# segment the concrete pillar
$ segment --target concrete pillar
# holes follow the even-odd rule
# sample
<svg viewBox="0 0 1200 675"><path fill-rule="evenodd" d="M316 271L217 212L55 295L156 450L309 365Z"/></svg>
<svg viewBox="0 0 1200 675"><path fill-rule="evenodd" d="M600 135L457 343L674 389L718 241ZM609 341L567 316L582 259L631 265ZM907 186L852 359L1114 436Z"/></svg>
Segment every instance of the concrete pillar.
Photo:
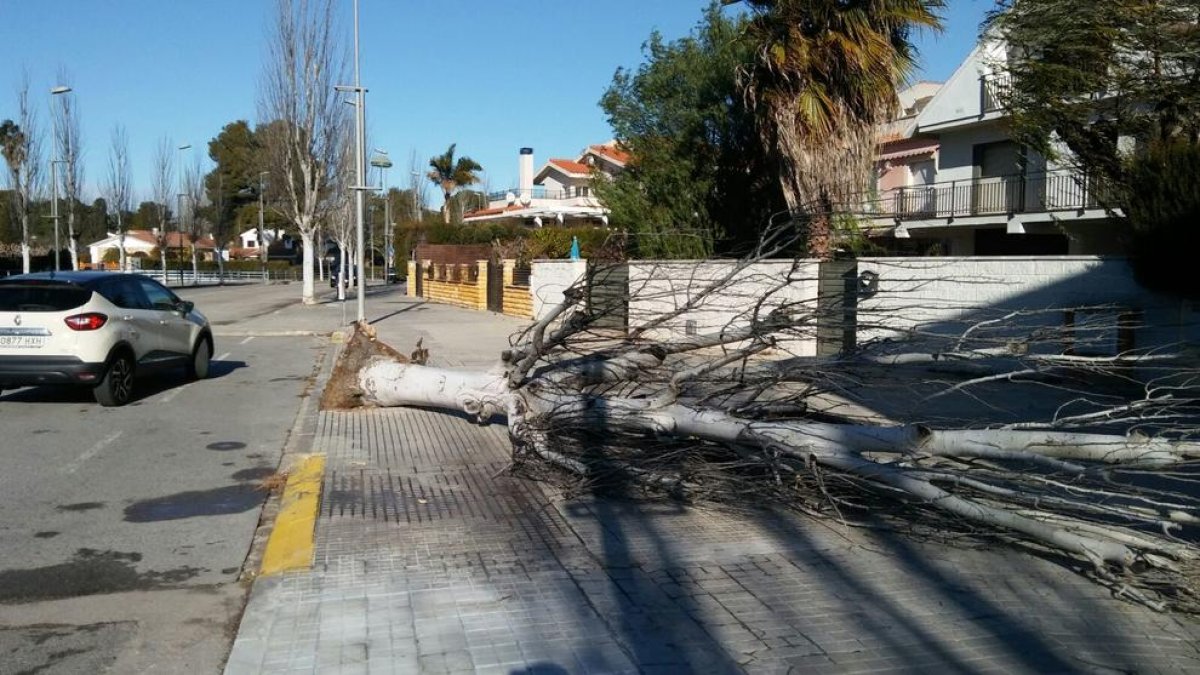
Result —
<svg viewBox="0 0 1200 675"><path fill-rule="evenodd" d="M417 297L418 279L420 271L416 262L411 260L407 262L407 272L406 295L409 297Z"/></svg>
<svg viewBox="0 0 1200 675"><path fill-rule="evenodd" d="M514 285L514 280L516 263L516 259L506 259L502 261L503 265L503 282L506 287Z"/></svg>
<svg viewBox="0 0 1200 675"><path fill-rule="evenodd" d="M475 263L477 272L476 291L476 309L483 311L488 309L489 286L488 271L488 260L480 260Z"/></svg>

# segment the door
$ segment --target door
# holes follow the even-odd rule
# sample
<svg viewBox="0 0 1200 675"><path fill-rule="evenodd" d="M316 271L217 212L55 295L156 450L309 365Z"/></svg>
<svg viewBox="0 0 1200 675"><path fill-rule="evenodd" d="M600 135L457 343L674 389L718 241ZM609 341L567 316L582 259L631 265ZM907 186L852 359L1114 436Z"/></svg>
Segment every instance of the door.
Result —
<svg viewBox="0 0 1200 675"><path fill-rule="evenodd" d="M909 165L911 180L911 193L914 197L913 212L920 215L931 217L937 213L936 190L933 186L935 181L936 173L934 160L923 160L914 162Z"/></svg>
<svg viewBox="0 0 1200 675"><path fill-rule="evenodd" d="M180 300L175 294L151 278L141 277L137 281L146 297L157 322L162 349L175 355L190 355L192 346L192 335L194 324L178 310Z"/></svg>
<svg viewBox="0 0 1200 675"><path fill-rule="evenodd" d="M499 260L493 258L487 265L487 298L488 310L502 314L503 310L504 282L504 276L503 263Z"/></svg>
<svg viewBox="0 0 1200 675"><path fill-rule="evenodd" d="M617 329L623 333L628 330L629 314L629 290L628 285L629 271L628 264L596 263L589 261L588 282L588 312L594 316L593 325L599 328Z"/></svg>
<svg viewBox="0 0 1200 675"><path fill-rule="evenodd" d="M98 286L97 292L119 309L117 315L109 319L119 321L121 338L133 347L136 360L140 362L157 358L162 349L159 323L136 279L129 277L115 277Z"/></svg>
<svg viewBox="0 0 1200 675"><path fill-rule="evenodd" d="M1022 147L1011 141L994 142L974 146L974 166L975 178L972 197L972 213L983 215L1004 214L1021 211L1022 203L1020 193L1023 156Z"/></svg>

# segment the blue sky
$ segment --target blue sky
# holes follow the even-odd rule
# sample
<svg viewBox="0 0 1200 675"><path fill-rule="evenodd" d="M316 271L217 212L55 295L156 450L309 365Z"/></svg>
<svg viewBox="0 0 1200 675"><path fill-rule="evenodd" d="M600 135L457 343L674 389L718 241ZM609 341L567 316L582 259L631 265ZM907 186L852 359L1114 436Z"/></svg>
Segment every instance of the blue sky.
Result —
<svg viewBox="0 0 1200 675"><path fill-rule="evenodd" d="M451 143L483 165L488 188L499 191L516 183L518 147L532 146L538 167L549 157L573 156L588 144L607 140L612 135L597 102L618 66L634 67L641 62L641 45L654 28L670 40L688 33L709 0L521 0L502 2L475 0L360 0L362 69L371 145L388 149L393 160L392 183L405 181L411 152L422 167ZM201 154L223 125L237 119L256 121L256 89L262 70L263 45L274 0L0 0L0 119L16 116L15 90L26 71L43 129L49 130L49 92L60 66L69 70L83 125L87 193L93 198L106 173L111 130L118 122L127 128L138 200L147 198L150 162L158 139L164 136ZM949 0L944 34L919 36L923 79L946 79L974 44L979 22L994 0ZM343 27L350 33L352 0L341 0Z"/></svg>

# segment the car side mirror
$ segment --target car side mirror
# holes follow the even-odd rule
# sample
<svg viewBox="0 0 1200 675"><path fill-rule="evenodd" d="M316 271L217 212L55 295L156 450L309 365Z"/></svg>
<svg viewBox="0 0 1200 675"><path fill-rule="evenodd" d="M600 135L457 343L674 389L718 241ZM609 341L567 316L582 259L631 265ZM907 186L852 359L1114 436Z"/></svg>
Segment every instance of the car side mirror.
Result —
<svg viewBox="0 0 1200 675"><path fill-rule="evenodd" d="M176 310L180 312L182 315L186 315L192 312L194 308L194 302L181 300L176 305Z"/></svg>

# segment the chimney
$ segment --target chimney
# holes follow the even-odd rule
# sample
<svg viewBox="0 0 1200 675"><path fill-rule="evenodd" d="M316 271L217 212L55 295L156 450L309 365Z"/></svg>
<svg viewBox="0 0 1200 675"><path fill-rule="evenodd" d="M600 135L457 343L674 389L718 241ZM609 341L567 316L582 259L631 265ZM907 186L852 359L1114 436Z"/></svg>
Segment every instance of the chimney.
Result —
<svg viewBox="0 0 1200 675"><path fill-rule="evenodd" d="M533 167L533 149L529 147L524 147L520 149L519 160L519 196L524 203L532 198L534 170Z"/></svg>

